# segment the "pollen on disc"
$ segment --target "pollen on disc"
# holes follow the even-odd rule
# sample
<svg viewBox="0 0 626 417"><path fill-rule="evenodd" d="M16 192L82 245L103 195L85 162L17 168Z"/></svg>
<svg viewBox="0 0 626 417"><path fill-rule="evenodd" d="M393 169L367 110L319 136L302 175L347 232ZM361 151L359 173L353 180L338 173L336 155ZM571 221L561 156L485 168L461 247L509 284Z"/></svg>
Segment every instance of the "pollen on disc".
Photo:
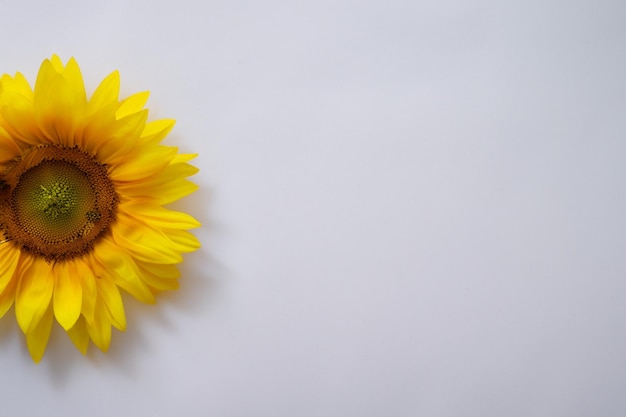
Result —
<svg viewBox="0 0 626 417"><path fill-rule="evenodd" d="M18 221L25 232L38 237L44 242L51 243L66 242L81 236L89 223L88 219L93 211L96 200L96 194L87 175L74 164L64 161L45 161L23 173L12 195L12 202Z"/></svg>

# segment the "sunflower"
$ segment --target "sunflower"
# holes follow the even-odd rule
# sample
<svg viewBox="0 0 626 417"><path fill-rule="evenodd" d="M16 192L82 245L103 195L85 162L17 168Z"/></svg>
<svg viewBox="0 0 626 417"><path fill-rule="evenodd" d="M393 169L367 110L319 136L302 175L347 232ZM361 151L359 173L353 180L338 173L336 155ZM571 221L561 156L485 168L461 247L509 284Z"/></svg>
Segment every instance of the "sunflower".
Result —
<svg viewBox="0 0 626 417"><path fill-rule="evenodd" d="M148 110L144 108L149 93L141 92L119 101L119 73L115 71L105 78L88 100L78 63L71 58L65 66L57 55L42 63L33 89L22 74L3 75L0 81L0 251L0 318L15 304L16 319L25 336L28 349L35 363L43 357L54 320L66 331L74 345L85 355L90 341L105 352L110 345L112 326L123 332L127 326L120 289L144 303L154 303L156 292L178 289L179 265L183 254L197 249L200 242L187 230L200 226L190 215L163 207L194 191L198 187L186 179L198 170L188 163L195 155L178 153L177 148L160 144L173 126L174 120L147 121Z"/></svg>

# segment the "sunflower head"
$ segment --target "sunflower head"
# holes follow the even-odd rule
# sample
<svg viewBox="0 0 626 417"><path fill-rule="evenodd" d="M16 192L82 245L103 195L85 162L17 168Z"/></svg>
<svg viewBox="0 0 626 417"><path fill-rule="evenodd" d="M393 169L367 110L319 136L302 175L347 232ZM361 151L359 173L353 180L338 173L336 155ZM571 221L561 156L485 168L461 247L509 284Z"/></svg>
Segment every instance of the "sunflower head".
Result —
<svg viewBox="0 0 626 417"><path fill-rule="evenodd" d="M109 347L112 327L125 331L126 323L120 289L143 302L153 303L156 292L178 288L178 265L182 260L182 254L199 248L198 240L187 230L200 226L190 215L168 209L163 206L194 191L197 187L186 179L198 170L187 162L196 155L178 153L178 149L160 144L174 124L173 120L147 121L147 93L138 93L123 100L119 99L119 74L114 72L104 79L88 99L80 70L73 58L65 66L57 56L43 62L33 89L22 74L0 77L0 231L3 237L0 247L0 318L14 305L17 321L25 335L28 348L34 360L39 361L43 355L55 319L66 332L79 350L85 354L90 340L105 352Z"/></svg>

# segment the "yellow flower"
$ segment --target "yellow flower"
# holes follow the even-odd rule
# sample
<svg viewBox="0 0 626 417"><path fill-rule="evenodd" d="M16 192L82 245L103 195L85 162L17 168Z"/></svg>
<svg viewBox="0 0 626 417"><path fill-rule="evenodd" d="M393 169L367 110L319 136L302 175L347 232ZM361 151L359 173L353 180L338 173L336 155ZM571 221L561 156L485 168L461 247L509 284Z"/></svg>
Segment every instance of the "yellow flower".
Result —
<svg viewBox="0 0 626 417"><path fill-rule="evenodd" d="M88 100L79 67L73 58L65 66L56 55L42 64L33 90L22 74L3 75L0 81L0 227L3 237L0 247L0 318L15 303L15 314L33 360L38 362L43 356L55 318L76 346L84 355L90 340L104 352L109 348L112 326L123 331L126 323L120 288L144 303L154 303L156 292L177 289L182 254L199 248L198 240L187 230L200 226L194 217L162 207L192 192L198 187L185 179L198 171L188 163L195 155L178 153L177 148L159 144L173 127L174 120L147 121L148 110L144 108L149 93L139 93L119 101L119 75L117 71L106 77Z"/></svg>

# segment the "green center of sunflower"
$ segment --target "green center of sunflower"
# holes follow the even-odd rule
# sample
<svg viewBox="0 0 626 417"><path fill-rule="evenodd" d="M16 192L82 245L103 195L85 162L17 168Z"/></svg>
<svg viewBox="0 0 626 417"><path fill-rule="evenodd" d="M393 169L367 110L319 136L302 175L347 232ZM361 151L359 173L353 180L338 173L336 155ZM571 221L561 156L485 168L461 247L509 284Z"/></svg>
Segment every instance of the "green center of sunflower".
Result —
<svg viewBox="0 0 626 417"><path fill-rule="evenodd" d="M41 190L35 198L39 210L54 219L58 218L60 214L67 214L71 208L76 206L77 202L75 190L71 189L67 181L62 182L54 182L51 187L47 188L43 185L40 185Z"/></svg>
<svg viewBox="0 0 626 417"><path fill-rule="evenodd" d="M118 199L105 166L97 162L94 157L77 149L52 146L41 146L30 149L21 159L17 160L4 179L9 189L0 203L2 226L6 239L18 244L21 248L52 261L57 261L69 259L86 254L93 248L93 244L107 231L115 216Z"/></svg>
<svg viewBox="0 0 626 417"><path fill-rule="evenodd" d="M93 209L95 202L95 194L88 177L72 163L61 161L44 161L23 174L13 193L13 201L19 223L29 233L51 242L58 242L70 239L78 233L88 225L87 213Z"/></svg>

